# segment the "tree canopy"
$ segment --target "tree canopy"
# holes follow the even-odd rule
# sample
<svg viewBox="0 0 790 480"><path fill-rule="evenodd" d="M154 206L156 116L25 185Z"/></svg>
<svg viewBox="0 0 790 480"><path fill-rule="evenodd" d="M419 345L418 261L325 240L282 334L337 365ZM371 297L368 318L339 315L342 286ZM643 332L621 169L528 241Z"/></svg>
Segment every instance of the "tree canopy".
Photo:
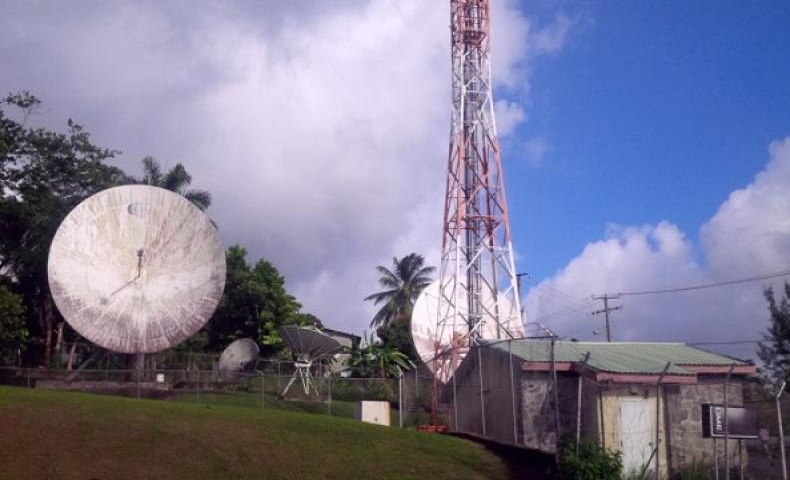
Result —
<svg viewBox="0 0 790 480"><path fill-rule="evenodd" d="M203 211L207 210L211 203L211 197L210 193L204 190L190 189L188 187L192 181L192 177L187 171L183 164L178 163L167 171L163 171L157 160L150 156L145 156L142 161L143 165L143 176L135 180L139 183L160 187L173 192L178 193L194 204Z"/></svg>
<svg viewBox="0 0 790 480"><path fill-rule="evenodd" d="M69 119L66 125L66 133L58 133L46 129L28 127L26 123L40 105L40 100L27 92L6 96L0 103L0 228L3 232L0 241L0 275L11 280L10 286L25 299L28 327L39 352L43 351L44 364L48 364L52 356L54 327L60 318L50 296L47 271L49 245L58 227L70 210L87 197L101 190L127 182L129 178L118 168L107 163L118 152L94 145L82 126ZM9 107L16 110L21 119L12 119L4 111Z"/></svg>
<svg viewBox="0 0 790 480"><path fill-rule="evenodd" d="M413 361L418 361L418 356L411 337L411 317L414 305L421 292L430 284L434 267L424 266L424 258L416 253L411 253L400 259L393 258L391 270L383 266L377 266L376 270L380 273L379 283L383 290L367 296L365 301L373 301L375 305L383 304L377 312L371 322L382 342L382 346L400 351Z"/></svg>
<svg viewBox="0 0 790 480"><path fill-rule="evenodd" d="M247 337L255 340L260 344L263 355L274 355L283 350L285 346L277 331L280 325L292 324L321 326L321 321L312 314L300 312L301 304L285 289L285 280L274 265L262 258L252 265L247 261L247 251L239 245L233 245L226 252L227 272L225 289L219 305L207 327L208 335L208 348L218 352L234 340Z"/></svg>
<svg viewBox="0 0 790 480"><path fill-rule="evenodd" d="M774 380L790 380L790 283L785 282L783 296L777 301L773 288L768 288L764 293L767 301L770 318L770 324L763 337L765 341L758 343L758 355L764 364L764 368Z"/></svg>
<svg viewBox="0 0 790 480"><path fill-rule="evenodd" d="M64 133L29 126L42 102L27 91L0 98L0 252L0 364L11 362L10 358L27 347L26 363L50 366L53 362L58 326L63 320L54 304L49 289L47 266L49 248L56 231L67 214L84 199L104 189L124 184L142 183L161 187L182 195L204 211L211 203L211 196L207 191L188 189L193 179L181 162L169 169L163 169L152 156L143 158L143 175L136 179L110 163L118 151L100 147L94 144L82 126L69 119ZM227 251L227 277L225 291L216 312L205 329L177 348L182 351L219 351L236 338L251 337L261 344L263 355L275 354L283 350L284 345L277 331L280 325L292 323L321 326L321 319L300 310L301 306L285 287L285 280L274 265L262 259L251 265L244 248L236 244ZM66 340L74 340L77 335L70 329L63 329Z"/></svg>
<svg viewBox="0 0 790 480"><path fill-rule="evenodd" d="M410 318L414 304L422 290L430 284L431 280L430 275L434 272L434 267L424 267L424 258L416 253L412 253L400 259L392 258L392 270L380 265L375 268L380 273L379 282L382 290L365 297L365 301L373 301L374 305L383 304L371 320L371 327L386 325L397 319Z"/></svg>

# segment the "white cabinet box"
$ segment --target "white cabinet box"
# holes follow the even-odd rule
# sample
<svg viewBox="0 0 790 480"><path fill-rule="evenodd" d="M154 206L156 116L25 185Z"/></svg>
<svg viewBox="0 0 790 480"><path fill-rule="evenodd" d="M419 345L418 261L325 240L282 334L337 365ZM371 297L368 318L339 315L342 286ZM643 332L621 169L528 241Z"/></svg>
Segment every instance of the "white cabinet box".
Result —
<svg viewBox="0 0 790 480"><path fill-rule="evenodd" d="M362 401L357 403L355 410L355 418L364 422L387 426L390 426L390 406L389 402L383 401Z"/></svg>

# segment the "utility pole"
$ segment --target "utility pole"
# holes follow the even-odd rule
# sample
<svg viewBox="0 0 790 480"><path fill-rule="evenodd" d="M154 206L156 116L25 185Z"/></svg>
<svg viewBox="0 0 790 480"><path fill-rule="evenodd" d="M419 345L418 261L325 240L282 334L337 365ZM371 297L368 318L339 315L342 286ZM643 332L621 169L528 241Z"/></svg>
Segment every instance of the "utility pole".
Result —
<svg viewBox="0 0 790 480"><path fill-rule="evenodd" d="M607 294L600 296L593 296L593 300L603 300L604 304L604 308L590 313L593 315L604 313L605 317L605 322L607 342L612 342L611 333L609 313L618 310L622 309L622 305L614 307L609 307L609 300L619 299L619 295L610 296Z"/></svg>

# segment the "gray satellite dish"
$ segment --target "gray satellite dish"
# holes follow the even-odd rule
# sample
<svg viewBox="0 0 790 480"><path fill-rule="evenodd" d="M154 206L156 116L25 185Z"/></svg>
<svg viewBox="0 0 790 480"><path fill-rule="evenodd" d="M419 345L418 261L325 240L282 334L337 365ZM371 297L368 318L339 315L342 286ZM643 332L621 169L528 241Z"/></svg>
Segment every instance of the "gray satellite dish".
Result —
<svg viewBox="0 0 790 480"><path fill-rule="evenodd" d="M174 346L195 334L211 317L222 295L226 271L224 252L217 229L203 212L182 196L160 188L144 185L129 185L108 189L91 196L72 210L61 224L52 242L48 264L49 284L55 302L62 315L80 335L109 350L126 353L152 353Z"/></svg>
<svg viewBox="0 0 790 480"><path fill-rule="evenodd" d="M313 362L323 357L337 352L342 348L341 343L314 327L301 327L293 325L281 326L279 330L285 341L296 357L295 370L292 376L281 395L283 398L297 378L301 381L305 395L309 395L312 390L318 396L318 391L312 379L310 369Z"/></svg>
<svg viewBox="0 0 790 480"><path fill-rule="evenodd" d="M255 368L259 354L259 348L256 342L249 338L245 338L236 340L226 347L220 356L218 369L224 374L242 372L251 370Z"/></svg>

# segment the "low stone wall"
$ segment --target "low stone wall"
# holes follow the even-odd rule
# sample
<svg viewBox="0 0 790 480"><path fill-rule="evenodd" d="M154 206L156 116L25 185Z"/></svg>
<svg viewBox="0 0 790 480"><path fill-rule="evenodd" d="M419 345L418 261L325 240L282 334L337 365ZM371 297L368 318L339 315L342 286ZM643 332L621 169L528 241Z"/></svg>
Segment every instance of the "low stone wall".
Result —
<svg viewBox="0 0 790 480"><path fill-rule="evenodd" d="M665 399L667 407L667 424L670 432L669 439L670 462L674 471L695 463L714 464L714 440L702 437L702 403L724 404L724 377L700 378L700 383L693 385L678 385L665 387ZM732 382L728 389L728 403L732 406L743 406L742 387L740 383ZM739 448L737 440L731 440L727 443L731 466L739 465ZM721 467L725 464L723 439L716 439L718 461ZM744 464L748 464L748 456L745 446L741 452Z"/></svg>

